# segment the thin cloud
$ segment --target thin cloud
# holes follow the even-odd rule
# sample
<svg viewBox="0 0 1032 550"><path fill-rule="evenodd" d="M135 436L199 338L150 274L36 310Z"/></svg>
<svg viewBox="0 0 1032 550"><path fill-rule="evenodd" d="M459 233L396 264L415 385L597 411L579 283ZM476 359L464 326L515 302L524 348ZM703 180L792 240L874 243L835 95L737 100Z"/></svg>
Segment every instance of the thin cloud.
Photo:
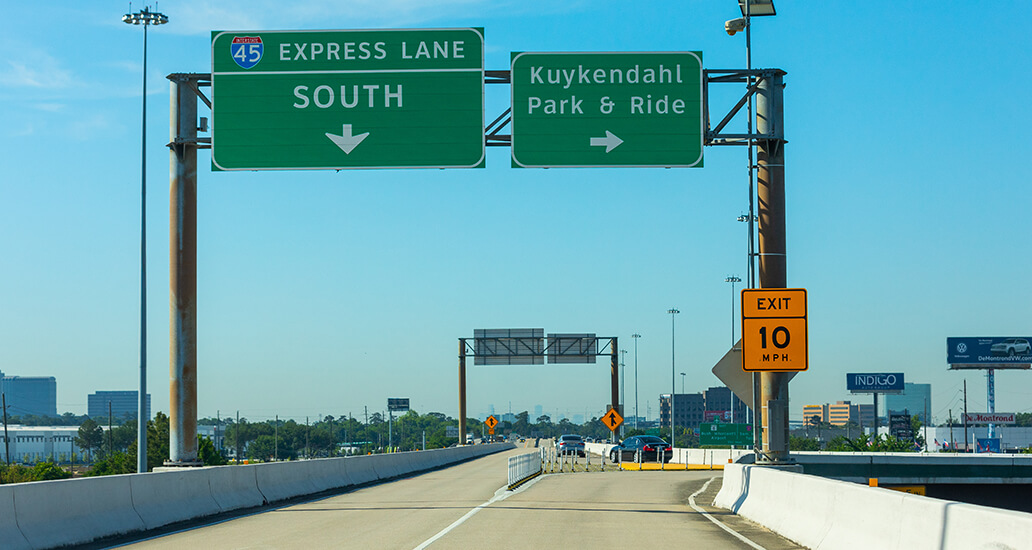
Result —
<svg viewBox="0 0 1032 550"><path fill-rule="evenodd" d="M316 28L329 29L351 29L385 27L396 28L429 24L473 16L486 17L511 13L562 13L582 9L585 3L579 0L567 2L484 0L439 0L432 2L421 0L355 0L335 3L317 2L294 2L286 3L276 0L234 0L218 2L209 1L180 3L167 12L171 23L162 29L168 32L184 35L202 34L216 30Z"/></svg>
<svg viewBox="0 0 1032 550"><path fill-rule="evenodd" d="M0 67L0 86L15 88L30 88L50 90L56 90L68 88L72 85L74 80L71 72L62 68L56 59L41 51L27 52L29 59L10 60Z"/></svg>
<svg viewBox="0 0 1032 550"><path fill-rule="evenodd" d="M62 111L66 108L66 105L62 103L38 103L33 105L32 104L32 108L41 111L54 113Z"/></svg>

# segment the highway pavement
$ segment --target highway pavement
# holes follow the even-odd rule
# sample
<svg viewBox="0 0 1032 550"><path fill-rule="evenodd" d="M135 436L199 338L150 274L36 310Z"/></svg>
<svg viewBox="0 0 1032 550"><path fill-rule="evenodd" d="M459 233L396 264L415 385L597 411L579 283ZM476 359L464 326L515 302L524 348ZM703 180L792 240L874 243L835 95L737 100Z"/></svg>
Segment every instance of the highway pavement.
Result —
<svg viewBox="0 0 1032 550"><path fill-rule="evenodd" d="M719 487L721 471L628 471L584 472L544 475L513 491L505 491L507 457L537 450L518 448L440 470L371 486L312 501L257 510L247 515L183 527L178 531L124 543L125 548L144 549L216 548L235 549L323 548L448 549L493 548L665 548L689 546L704 549L763 548L771 550L794 549L800 547L744 519L708 506ZM710 517L726 525L719 527Z"/></svg>

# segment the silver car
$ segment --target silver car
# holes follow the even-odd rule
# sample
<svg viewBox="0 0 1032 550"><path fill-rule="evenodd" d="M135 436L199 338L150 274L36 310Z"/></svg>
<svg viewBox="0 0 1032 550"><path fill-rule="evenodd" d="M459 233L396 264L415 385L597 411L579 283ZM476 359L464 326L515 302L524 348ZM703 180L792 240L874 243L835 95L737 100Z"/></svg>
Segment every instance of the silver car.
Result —
<svg viewBox="0 0 1032 550"><path fill-rule="evenodd" d="M563 434L556 441L556 449L558 454L576 454L584 458L586 450L584 442L580 435L568 434Z"/></svg>

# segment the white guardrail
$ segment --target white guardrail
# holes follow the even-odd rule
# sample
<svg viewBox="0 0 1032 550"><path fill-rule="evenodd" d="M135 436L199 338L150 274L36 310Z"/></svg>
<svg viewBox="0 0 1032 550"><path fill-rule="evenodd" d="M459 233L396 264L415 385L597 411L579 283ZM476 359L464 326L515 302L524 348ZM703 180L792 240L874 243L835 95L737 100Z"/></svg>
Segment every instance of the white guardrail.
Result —
<svg viewBox="0 0 1032 550"><path fill-rule="evenodd" d="M508 458L508 489L512 490L524 482L540 474L542 463L542 453L543 449L536 452L526 453Z"/></svg>
<svg viewBox="0 0 1032 550"><path fill-rule="evenodd" d="M0 550L32 550L82 544L106 537L147 530L178 522L246 508L257 507L274 502L413 474L514 448L510 442L432 450L245 465L186 469L146 473L0 485Z"/></svg>

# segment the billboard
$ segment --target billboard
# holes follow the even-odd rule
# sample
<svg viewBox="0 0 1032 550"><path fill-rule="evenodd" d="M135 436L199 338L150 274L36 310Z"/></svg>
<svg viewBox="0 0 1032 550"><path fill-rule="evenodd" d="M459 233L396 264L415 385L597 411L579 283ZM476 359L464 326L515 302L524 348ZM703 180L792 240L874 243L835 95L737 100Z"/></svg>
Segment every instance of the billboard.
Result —
<svg viewBox="0 0 1032 550"><path fill-rule="evenodd" d="M388 398L388 411L408 411L410 398Z"/></svg>
<svg viewBox="0 0 1032 550"><path fill-rule="evenodd" d="M1032 364L1032 337L948 337L947 342L947 361L951 369L984 369L988 368L1009 369L1029 369Z"/></svg>
<svg viewBox="0 0 1032 550"><path fill-rule="evenodd" d="M905 439L912 440L914 436L912 429L911 417L907 414L891 414L889 419L890 423L890 433L891 435L900 439Z"/></svg>
<svg viewBox="0 0 1032 550"><path fill-rule="evenodd" d="M1016 417L1015 413L964 413L964 421L969 424L997 424L1012 425L1016 423Z"/></svg>
<svg viewBox="0 0 1032 550"><path fill-rule="evenodd" d="M711 423L730 422L732 411L728 410L727 411L719 410L705 410L703 416L703 421L707 423Z"/></svg>
<svg viewBox="0 0 1032 550"><path fill-rule="evenodd" d="M596 334L592 333L570 334L559 334L551 333L547 335L548 341L547 351L549 363L595 363L598 348Z"/></svg>
<svg viewBox="0 0 1032 550"><path fill-rule="evenodd" d="M847 390L853 393L896 393L904 391L904 373L847 373Z"/></svg>
<svg viewBox="0 0 1032 550"><path fill-rule="evenodd" d="M1000 438L976 438L976 453L1001 453L1001 442Z"/></svg>
<svg viewBox="0 0 1032 550"><path fill-rule="evenodd" d="M474 334L474 365L538 365L544 363L544 329L475 329Z"/></svg>

